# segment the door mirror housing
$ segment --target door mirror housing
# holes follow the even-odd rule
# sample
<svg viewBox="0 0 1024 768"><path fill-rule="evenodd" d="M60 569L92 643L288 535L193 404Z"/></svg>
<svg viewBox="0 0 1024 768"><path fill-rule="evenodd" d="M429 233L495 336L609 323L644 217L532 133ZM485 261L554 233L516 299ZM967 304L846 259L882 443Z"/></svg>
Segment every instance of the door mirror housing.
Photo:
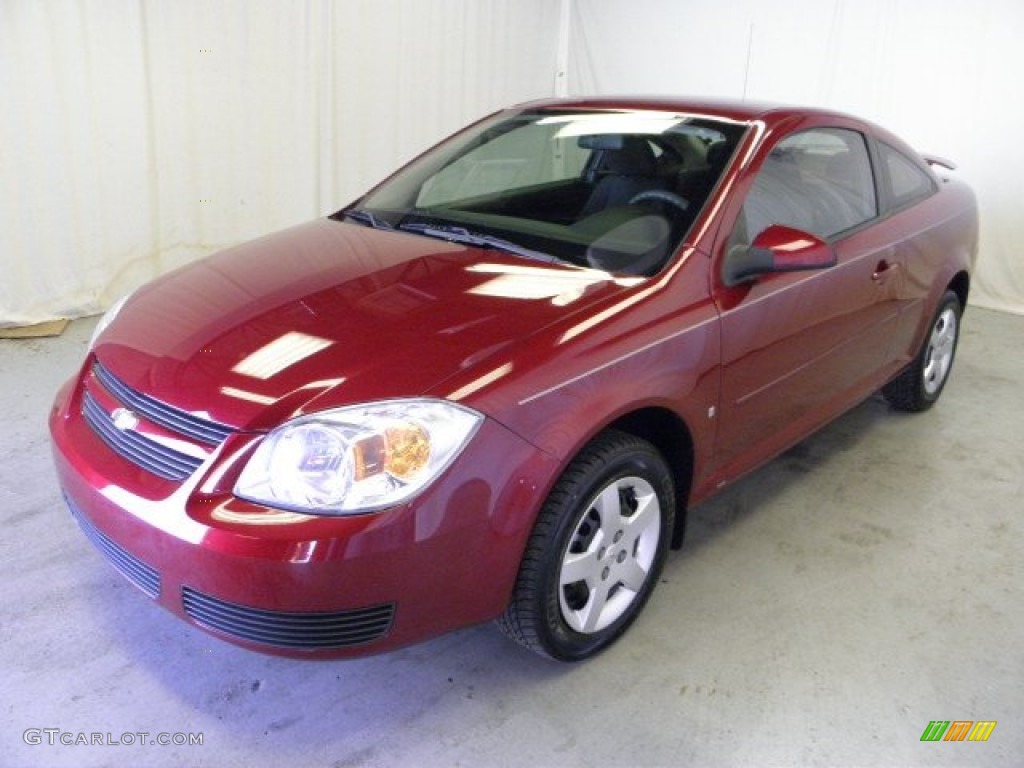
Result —
<svg viewBox="0 0 1024 768"><path fill-rule="evenodd" d="M834 266L837 262L837 256L831 245L815 235L782 225L772 225L761 232L750 245L736 245L729 249L725 261L723 280L726 285L731 287L764 274L822 269Z"/></svg>

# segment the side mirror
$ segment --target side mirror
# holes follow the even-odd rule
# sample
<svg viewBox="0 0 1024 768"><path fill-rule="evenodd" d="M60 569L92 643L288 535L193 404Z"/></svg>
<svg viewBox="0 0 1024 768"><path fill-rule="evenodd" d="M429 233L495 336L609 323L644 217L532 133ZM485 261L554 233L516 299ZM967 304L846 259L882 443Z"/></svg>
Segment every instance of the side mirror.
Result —
<svg viewBox="0 0 1024 768"><path fill-rule="evenodd" d="M763 274L821 269L834 266L837 262L835 251L829 244L813 234L781 225L772 225L761 232L750 245L738 245L731 248L726 256L722 279L728 287L734 286Z"/></svg>

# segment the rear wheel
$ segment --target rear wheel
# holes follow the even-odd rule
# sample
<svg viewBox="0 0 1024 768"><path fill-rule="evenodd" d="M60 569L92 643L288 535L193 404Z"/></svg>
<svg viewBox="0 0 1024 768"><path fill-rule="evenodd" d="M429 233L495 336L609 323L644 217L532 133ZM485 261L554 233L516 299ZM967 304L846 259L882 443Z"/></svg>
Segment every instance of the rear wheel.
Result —
<svg viewBox="0 0 1024 768"><path fill-rule="evenodd" d="M506 635L534 651L559 660L574 661L590 657L616 640L636 618L657 582L671 538L674 503L674 489L668 468L655 447L638 437L610 431L596 439L572 462L543 506L528 544L511 601L498 623Z"/></svg>
<svg viewBox="0 0 1024 768"><path fill-rule="evenodd" d="M916 412L927 410L938 400L951 371L958 341L962 308L957 294L948 290L943 296L921 348L913 362L900 374L882 389L883 395L895 409Z"/></svg>

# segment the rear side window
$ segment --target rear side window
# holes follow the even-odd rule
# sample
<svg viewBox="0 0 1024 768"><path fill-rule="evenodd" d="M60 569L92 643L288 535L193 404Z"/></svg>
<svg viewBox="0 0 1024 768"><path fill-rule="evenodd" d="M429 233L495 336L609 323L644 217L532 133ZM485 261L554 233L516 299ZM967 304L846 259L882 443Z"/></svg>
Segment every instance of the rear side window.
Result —
<svg viewBox="0 0 1024 768"><path fill-rule="evenodd" d="M930 195L934 192L936 186L934 180L913 161L897 150L887 144L879 144L880 154L888 176L891 207L900 208Z"/></svg>
<svg viewBox="0 0 1024 768"><path fill-rule="evenodd" d="M786 138L775 147L765 161L744 204L733 242L751 242L761 231L774 224L789 226L825 238L833 237L877 216L878 210L872 171L864 136L856 131L830 128L807 130Z"/></svg>

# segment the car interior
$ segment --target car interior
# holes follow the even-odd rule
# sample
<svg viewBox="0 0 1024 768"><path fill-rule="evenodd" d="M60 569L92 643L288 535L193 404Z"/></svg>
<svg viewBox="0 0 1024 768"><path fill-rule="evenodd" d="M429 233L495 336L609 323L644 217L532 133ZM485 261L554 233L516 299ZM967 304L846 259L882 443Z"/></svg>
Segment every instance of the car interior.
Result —
<svg viewBox="0 0 1024 768"><path fill-rule="evenodd" d="M618 114L524 113L490 127L438 159L429 158L393 180L336 217L357 220L367 226L381 226L469 244L501 247L527 257L568 263L631 276L650 276L663 268L703 208L745 130L744 126L692 117L666 116L633 119L633 130L617 130L614 124L631 122Z"/></svg>
<svg viewBox="0 0 1024 768"><path fill-rule="evenodd" d="M580 176L558 182L524 187L497 195L487 195L456 203L460 217L466 224L483 225L498 223L482 219L466 220L466 214L500 215L504 235L513 232L518 242L587 266L630 275L650 275L660 269L703 206L732 153L734 144L724 139L709 142L689 134L656 137L631 134L600 134L579 136L577 145L590 153Z"/></svg>

